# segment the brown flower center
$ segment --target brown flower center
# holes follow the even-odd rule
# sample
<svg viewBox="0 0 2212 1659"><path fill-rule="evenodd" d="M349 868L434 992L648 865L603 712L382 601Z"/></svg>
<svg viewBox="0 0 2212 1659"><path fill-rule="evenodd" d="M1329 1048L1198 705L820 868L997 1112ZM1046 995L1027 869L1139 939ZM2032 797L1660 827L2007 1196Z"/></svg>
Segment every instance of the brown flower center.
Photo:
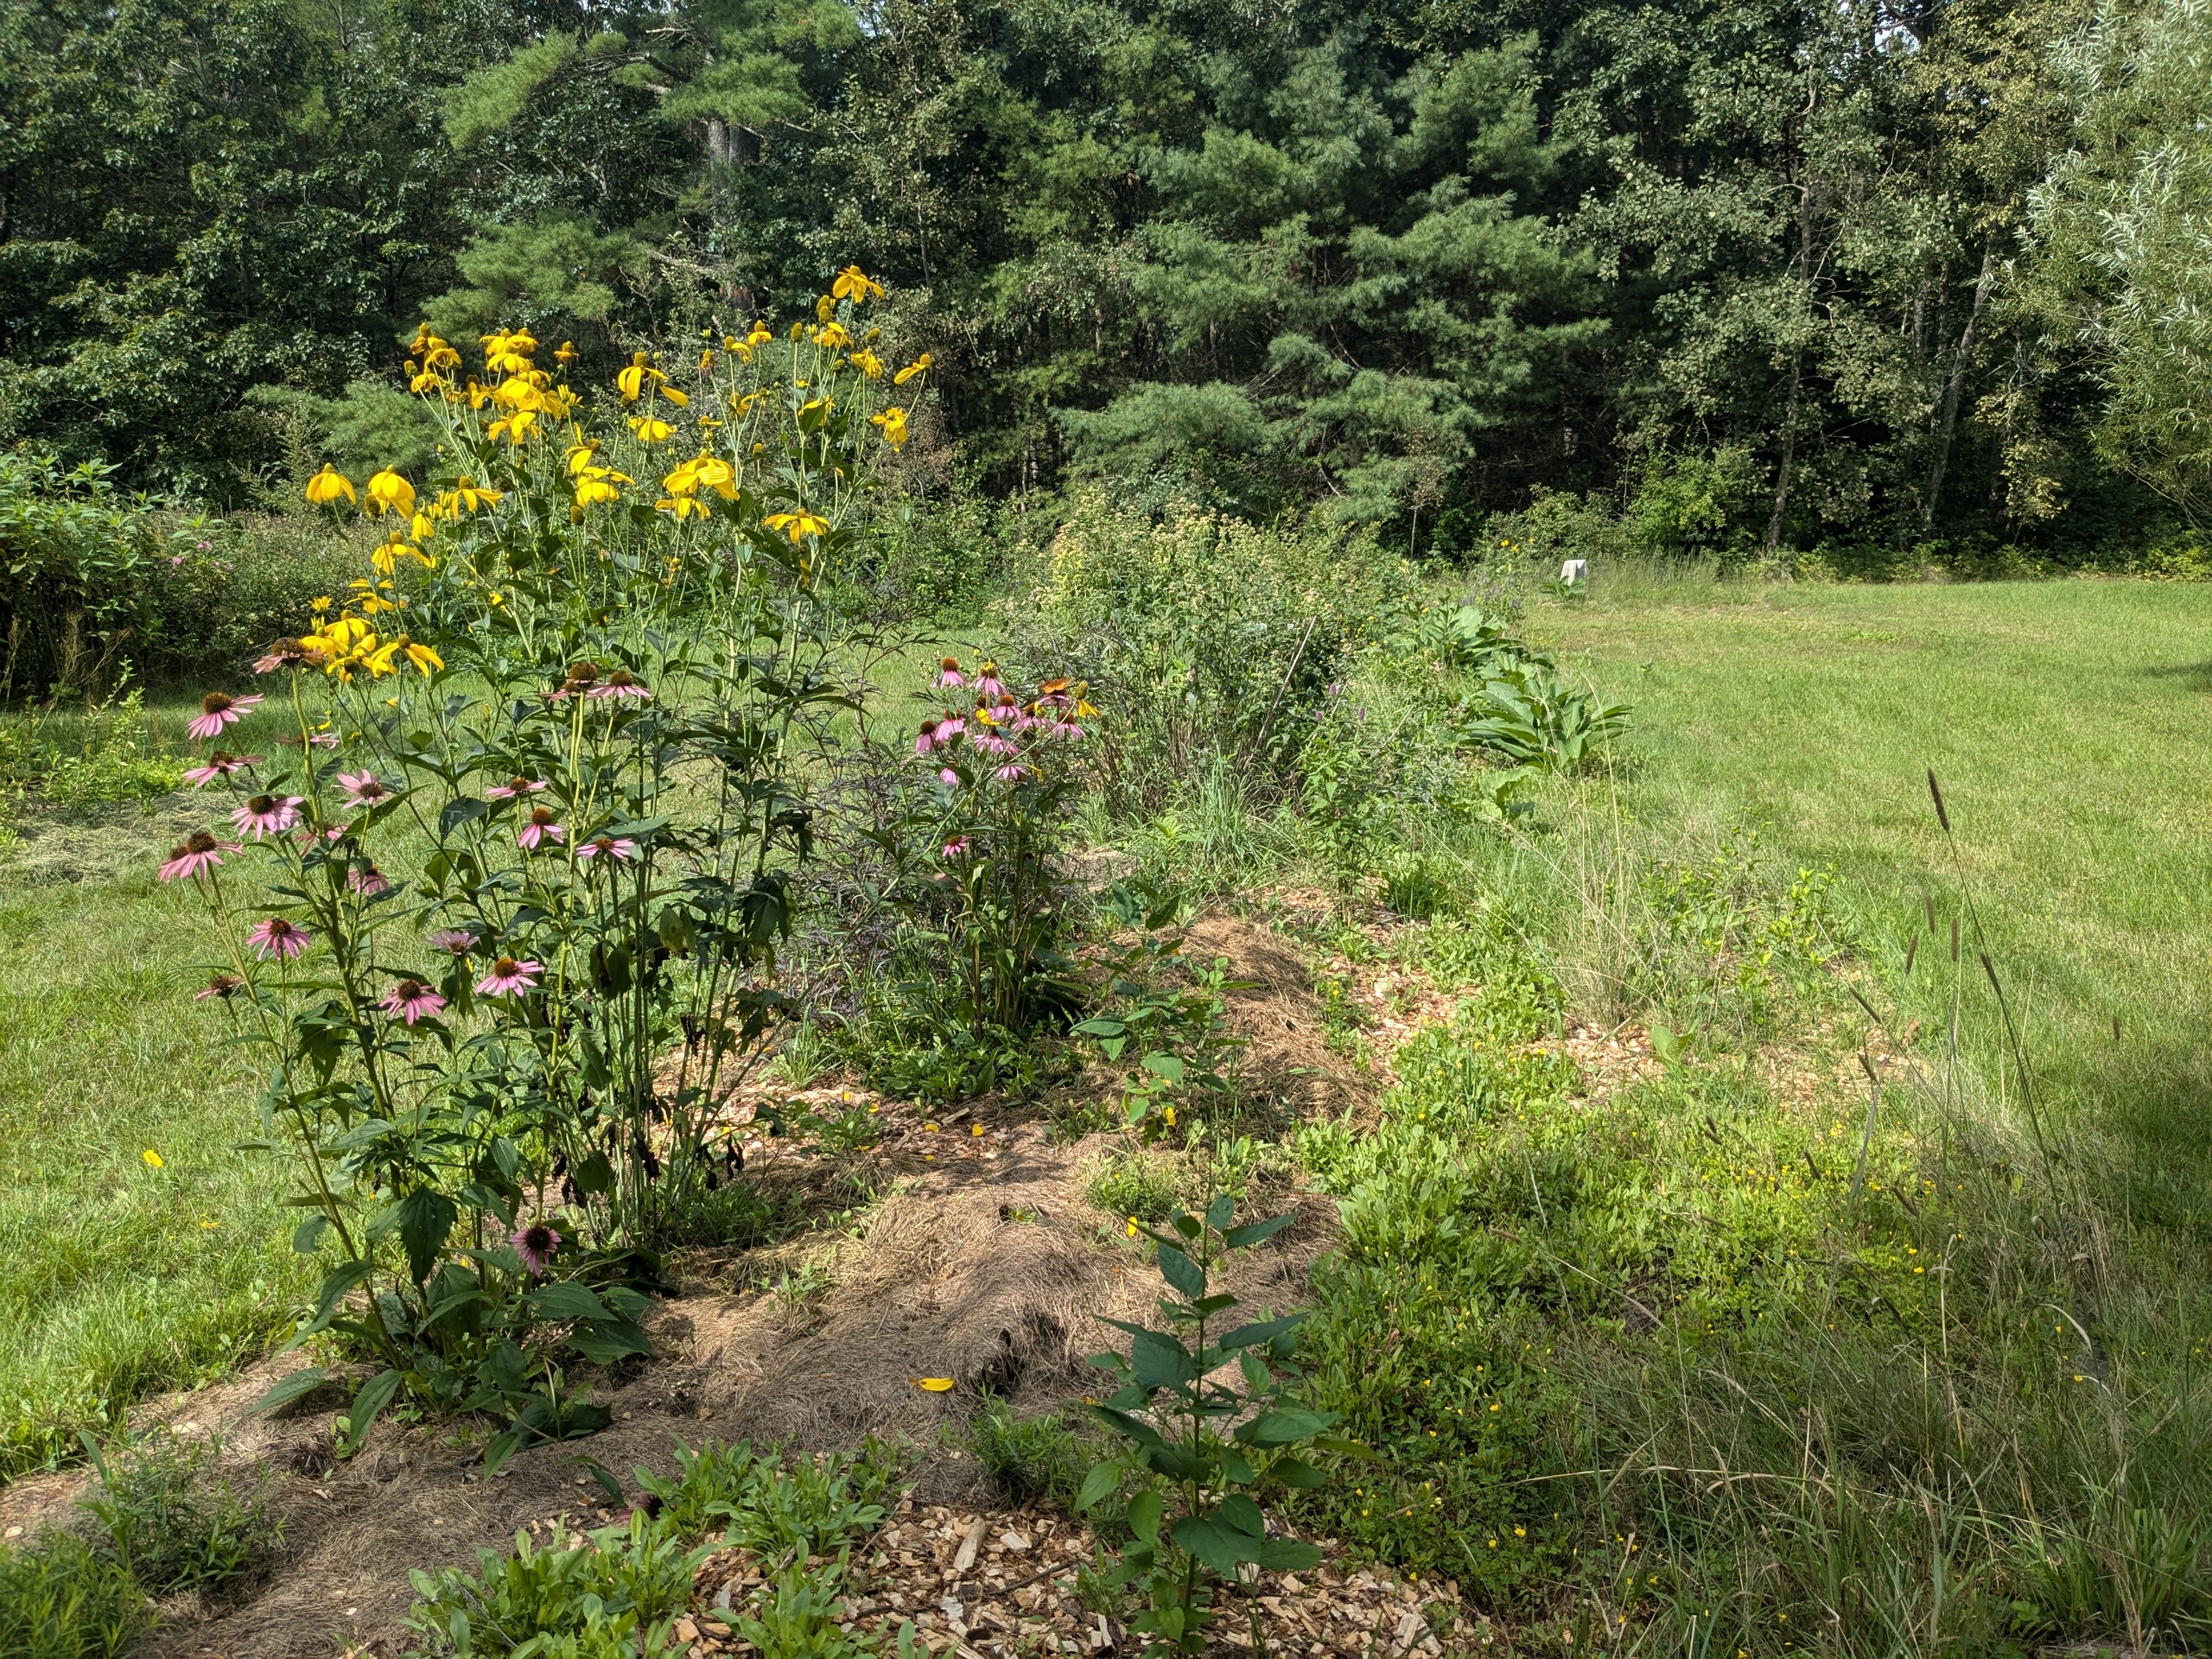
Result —
<svg viewBox="0 0 2212 1659"><path fill-rule="evenodd" d="M210 715L218 715L230 709L233 704L234 699L228 695L219 692L212 692L204 696L201 706L204 713Z"/></svg>
<svg viewBox="0 0 2212 1659"><path fill-rule="evenodd" d="M550 810L543 806L532 810L530 822L534 826L542 828L554 824L556 815Z"/></svg>

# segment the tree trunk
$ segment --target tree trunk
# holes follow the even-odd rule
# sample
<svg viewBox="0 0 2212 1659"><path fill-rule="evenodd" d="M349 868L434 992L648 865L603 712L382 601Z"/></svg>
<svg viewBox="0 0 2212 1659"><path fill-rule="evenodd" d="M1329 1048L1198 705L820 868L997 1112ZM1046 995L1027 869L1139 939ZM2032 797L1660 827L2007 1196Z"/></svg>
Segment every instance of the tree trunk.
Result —
<svg viewBox="0 0 2212 1659"><path fill-rule="evenodd" d="M1772 511L1764 543L1764 553L1770 557L1777 552L1783 523L1794 461L1794 443L1801 385L1802 351L1793 353L1790 387L1783 428L1783 445L1773 500Z"/></svg>
<svg viewBox="0 0 2212 1659"><path fill-rule="evenodd" d="M1996 270L1994 246L1986 250L1968 315L1961 337L1947 384L1923 512L1923 524L1932 526L1937 510L1971 352L1980 318L1993 284Z"/></svg>

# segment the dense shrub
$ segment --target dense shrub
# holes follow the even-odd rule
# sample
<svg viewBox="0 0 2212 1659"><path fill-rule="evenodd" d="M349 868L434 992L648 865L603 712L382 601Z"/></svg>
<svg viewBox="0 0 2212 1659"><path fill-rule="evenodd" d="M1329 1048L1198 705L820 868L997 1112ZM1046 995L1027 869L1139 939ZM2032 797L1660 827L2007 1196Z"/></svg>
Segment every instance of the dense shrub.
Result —
<svg viewBox="0 0 2212 1659"><path fill-rule="evenodd" d="M158 682L192 674L238 675L270 640L296 628L312 597L338 590L362 558L361 537L334 531L326 520L268 516L217 520L181 501L125 495L115 489L109 469L89 463L66 469L50 455L0 451L0 702L20 696L101 702L131 677Z"/></svg>
<svg viewBox="0 0 2212 1659"><path fill-rule="evenodd" d="M1166 805L1180 788L1224 758L1250 775L1286 780L1313 715L1361 646L1380 637L1393 610L1412 593L1412 569L1379 552L1370 537L1314 526L1262 528L1182 505L1153 517L1129 512L1095 493L1077 498L1056 538L1017 581L1004 618L1023 655L1046 671L1083 678L1112 719L1090 752L1097 785L1116 813L1133 814Z"/></svg>

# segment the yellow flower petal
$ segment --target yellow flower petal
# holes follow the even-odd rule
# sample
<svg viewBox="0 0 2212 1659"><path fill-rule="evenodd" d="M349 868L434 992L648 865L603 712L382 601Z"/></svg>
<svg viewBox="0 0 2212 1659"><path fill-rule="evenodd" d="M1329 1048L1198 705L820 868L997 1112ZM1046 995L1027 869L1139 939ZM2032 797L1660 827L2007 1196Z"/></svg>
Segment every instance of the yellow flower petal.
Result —
<svg viewBox="0 0 2212 1659"><path fill-rule="evenodd" d="M955 1379L948 1377L923 1377L913 1379L915 1385L928 1392L939 1393L948 1392L955 1387Z"/></svg>
<svg viewBox="0 0 2212 1659"><path fill-rule="evenodd" d="M158 1170L165 1167L165 1161L159 1153L149 1148L142 1152L142 1160L149 1167Z"/></svg>

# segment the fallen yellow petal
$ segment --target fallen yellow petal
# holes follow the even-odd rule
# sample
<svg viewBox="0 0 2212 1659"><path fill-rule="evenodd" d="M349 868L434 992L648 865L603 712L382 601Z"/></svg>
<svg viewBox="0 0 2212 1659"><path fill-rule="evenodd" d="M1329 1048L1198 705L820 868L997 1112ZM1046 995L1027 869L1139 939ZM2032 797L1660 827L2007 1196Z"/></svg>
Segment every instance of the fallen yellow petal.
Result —
<svg viewBox="0 0 2212 1659"><path fill-rule="evenodd" d="M955 1385L955 1380L948 1377L922 1377L914 1379L915 1384L925 1390L935 1393L943 1393L951 1390Z"/></svg>
<svg viewBox="0 0 2212 1659"><path fill-rule="evenodd" d="M159 1153L151 1149L146 1149L142 1154L142 1160L149 1166L157 1170L165 1167L165 1161Z"/></svg>

